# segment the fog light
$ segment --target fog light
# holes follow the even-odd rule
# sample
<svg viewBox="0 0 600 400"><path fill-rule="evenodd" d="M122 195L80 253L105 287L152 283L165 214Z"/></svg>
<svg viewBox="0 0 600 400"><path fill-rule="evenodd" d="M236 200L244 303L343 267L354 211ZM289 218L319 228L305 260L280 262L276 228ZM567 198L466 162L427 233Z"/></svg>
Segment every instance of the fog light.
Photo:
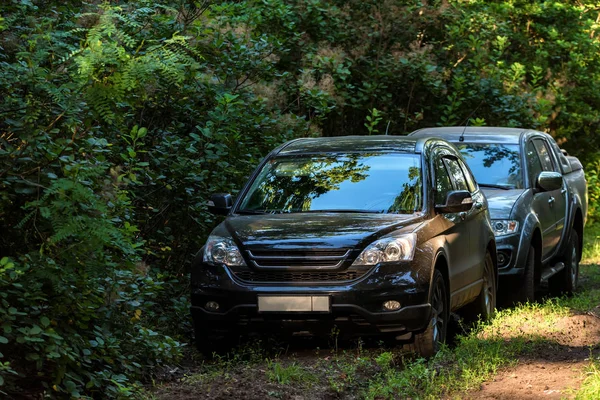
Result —
<svg viewBox="0 0 600 400"><path fill-rule="evenodd" d="M205 305L205 309L206 309L210 311L215 311L219 310L220 307L218 303L214 301L208 301Z"/></svg>
<svg viewBox="0 0 600 400"><path fill-rule="evenodd" d="M398 301L392 300L382 303L385 310L390 311L394 311L400 309L401 305Z"/></svg>
<svg viewBox="0 0 600 400"><path fill-rule="evenodd" d="M502 253L498 253L497 256L497 260L499 265L504 265L506 261L506 258L504 254Z"/></svg>

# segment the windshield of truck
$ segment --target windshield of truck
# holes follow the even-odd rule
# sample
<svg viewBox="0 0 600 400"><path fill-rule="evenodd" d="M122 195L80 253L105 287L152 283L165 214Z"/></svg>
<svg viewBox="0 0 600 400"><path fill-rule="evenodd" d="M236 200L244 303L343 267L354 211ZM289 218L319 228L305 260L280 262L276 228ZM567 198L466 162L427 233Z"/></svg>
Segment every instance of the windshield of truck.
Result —
<svg viewBox="0 0 600 400"><path fill-rule="evenodd" d="M351 154L279 156L268 161L259 173L241 202L238 213L343 212L396 213L403 214L414 213L422 209L422 190L420 156L412 154L368 153Z"/></svg>
<svg viewBox="0 0 600 400"><path fill-rule="evenodd" d="M521 160L519 150L519 146L515 144L491 144L469 143L455 143L474 175L479 185L483 187L488 186L509 189L518 189L523 188L523 179L521 167Z"/></svg>

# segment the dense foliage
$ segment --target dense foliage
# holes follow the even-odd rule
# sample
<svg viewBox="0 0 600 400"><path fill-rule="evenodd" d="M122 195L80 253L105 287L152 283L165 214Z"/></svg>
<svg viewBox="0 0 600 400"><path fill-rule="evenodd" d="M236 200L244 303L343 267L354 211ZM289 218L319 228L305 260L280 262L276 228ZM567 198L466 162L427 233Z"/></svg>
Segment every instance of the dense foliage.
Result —
<svg viewBox="0 0 600 400"><path fill-rule="evenodd" d="M189 334L186 267L216 222L204 206L209 192L236 192L257 161L278 144L298 136L390 133L403 134L420 127L463 123L531 127L548 131L589 166L589 180L597 182L600 165L594 162L600 139L595 133L600 121L600 51L597 3L588 1L503 1L241 0L228 2L180 0L93 1L6 0L0 8L0 394L43 390L50 396L130 397L136 393L136 383L152 377L162 366L176 361ZM591 188L592 199L600 198L600 190Z"/></svg>

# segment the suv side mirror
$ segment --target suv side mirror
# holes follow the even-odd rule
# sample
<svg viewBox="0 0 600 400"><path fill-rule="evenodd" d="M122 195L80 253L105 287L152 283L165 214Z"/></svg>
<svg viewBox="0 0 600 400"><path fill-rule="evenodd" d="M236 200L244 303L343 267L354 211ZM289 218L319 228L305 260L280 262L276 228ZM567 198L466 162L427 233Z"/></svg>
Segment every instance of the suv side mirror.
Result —
<svg viewBox="0 0 600 400"><path fill-rule="evenodd" d="M469 191L463 190L457 190L448 192L445 205L436 205L434 210L440 213L452 213L463 212L467 211L471 209L473 205L473 200L471 195Z"/></svg>
<svg viewBox="0 0 600 400"><path fill-rule="evenodd" d="M208 204L208 208L211 213L219 215L227 215L231 209L233 205L233 200L231 195L227 193L217 193L211 195Z"/></svg>
<svg viewBox="0 0 600 400"><path fill-rule="evenodd" d="M540 173L537 179L536 185L539 190L544 191L552 191L557 190L561 188L563 183L563 175L557 172L551 172L545 171Z"/></svg>

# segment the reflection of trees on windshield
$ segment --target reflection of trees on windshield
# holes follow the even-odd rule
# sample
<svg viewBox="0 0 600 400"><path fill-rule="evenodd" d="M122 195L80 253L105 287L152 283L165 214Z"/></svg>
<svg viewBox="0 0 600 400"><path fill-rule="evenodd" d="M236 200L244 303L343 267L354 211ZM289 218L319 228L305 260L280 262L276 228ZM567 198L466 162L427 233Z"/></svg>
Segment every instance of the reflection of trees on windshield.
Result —
<svg viewBox="0 0 600 400"><path fill-rule="evenodd" d="M421 172L419 166L420 157L416 155L394 155L378 153L359 153L355 154L341 154L330 156L316 156L282 157L271 160L259 174L241 204L240 209L244 211L285 212L300 212L325 210L391 213L412 213L422 207Z"/></svg>
<svg viewBox="0 0 600 400"><path fill-rule="evenodd" d="M484 183L491 183L508 185L516 188L521 187L522 183L521 172L521 164L520 155L516 146L509 146L497 144L462 144L457 146L465 159L473 171L477 179ZM495 180L493 183L490 179Z"/></svg>
<svg viewBox="0 0 600 400"><path fill-rule="evenodd" d="M408 176L409 182L403 183L403 189L394 200L394 201L387 211L389 213L394 213L411 210L417 211L415 210L421 204L420 197L422 192L421 185L421 178L420 169L417 167L409 167L409 171Z"/></svg>
<svg viewBox="0 0 600 400"><path fill-rule="evenodd" d="M263 179L258 188L251 195L250 199L244 202L243 208L253 209L262 208L284 212L295 211L305 211L309 210L314 199L330 191L339 189L339 185L345 181L358 182L368 177L369 166L364 165L358 161L359 155L349 155L343 158L331 157L325 157L317 159L308 159L303 162L291 161L287 165L285 160L273 161L269 172Z"/></svg>

